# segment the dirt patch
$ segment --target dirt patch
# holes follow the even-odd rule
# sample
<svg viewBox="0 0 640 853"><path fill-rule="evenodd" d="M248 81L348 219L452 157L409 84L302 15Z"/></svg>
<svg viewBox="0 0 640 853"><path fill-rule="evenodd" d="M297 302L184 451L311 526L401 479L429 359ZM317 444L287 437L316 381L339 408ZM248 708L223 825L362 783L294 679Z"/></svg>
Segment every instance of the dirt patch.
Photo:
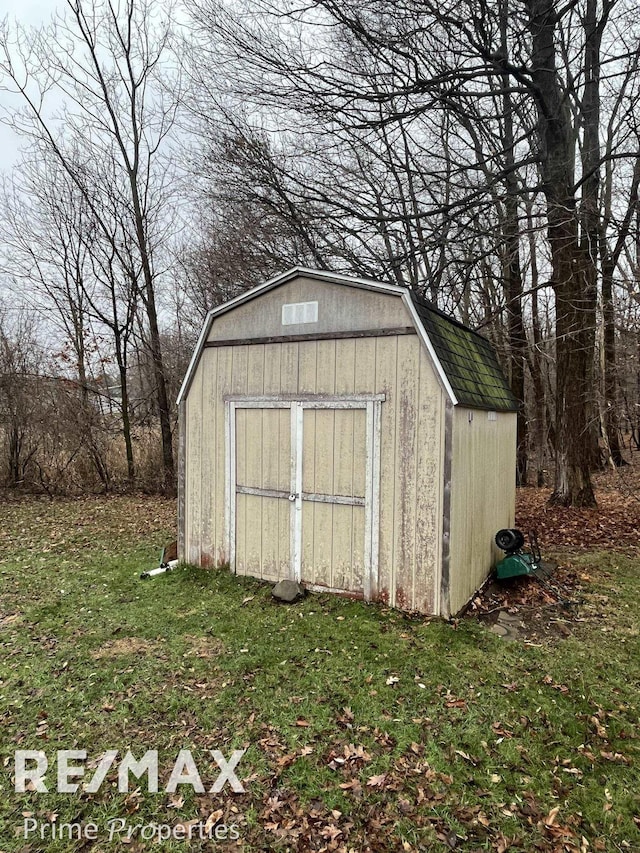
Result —
<svg viewBox="0 0 640 853"><path fill-rule="evenodd" d="M190 646L189 650L185 653L184 657L213 658L218 658L224 651L224 645L221 640L215 637L206 637L191 635L187 635L183 638Z"/></svg>
<svg viewBox="0 0 640 853"><path fill-rule="evenodd" d="M18 625L22 623L23 617L21 613L17 612L11 614L5 615L0 615L0 628L10 627L14 625Z"/></svg>
<svg viewBox="0 0 640 853"><path fill-rule="evenodd" d="M574 623L580 618L580 611L584 596L584 581L586 577L571 568L559 567L543 582L532 576L519 577L501 581L492 579L472 600L466 615L485 623L492 632L506 639L535 642L566 637L572 635Z"/></svg>
<svg viewBox="0 0 640 853"><path fill-rule="evenodd" d="M98 649L92 651L91 656L97 660L109 658L113 658L126 655L138 655L157 654L160 649L160 645L157 641L153 641L138 637L123 637L115 640L106 642Z"/></svg>

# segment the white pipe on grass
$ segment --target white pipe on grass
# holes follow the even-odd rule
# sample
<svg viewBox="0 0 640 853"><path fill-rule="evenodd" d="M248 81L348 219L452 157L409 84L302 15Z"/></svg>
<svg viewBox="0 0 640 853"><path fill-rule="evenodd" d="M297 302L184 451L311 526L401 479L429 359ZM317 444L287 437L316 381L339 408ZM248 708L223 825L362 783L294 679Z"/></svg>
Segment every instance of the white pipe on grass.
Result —
<svg viewBox="0 0 640 853"><path fill-rule="evenodd" d="M157 568L141 573L140 579L148 579L176 568L178 564L178 560L177 559L161 565Z"/></svg>

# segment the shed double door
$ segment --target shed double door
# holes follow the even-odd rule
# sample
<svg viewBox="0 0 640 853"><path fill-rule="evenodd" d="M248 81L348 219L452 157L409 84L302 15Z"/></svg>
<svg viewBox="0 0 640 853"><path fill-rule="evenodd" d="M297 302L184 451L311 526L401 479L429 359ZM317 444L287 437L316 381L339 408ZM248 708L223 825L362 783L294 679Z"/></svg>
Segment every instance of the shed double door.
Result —
<svg viewBox="0 0 640 853"><path fill-rule="evenodd" d="M237 573L275 581L289 576L311 587L342 591L371 598L377 572L377 480L379 476L379 399L344 398L327 400L253 401L237 399L228 403L230 455L229 492L231 507L229 526L231 562Z"/></svg>

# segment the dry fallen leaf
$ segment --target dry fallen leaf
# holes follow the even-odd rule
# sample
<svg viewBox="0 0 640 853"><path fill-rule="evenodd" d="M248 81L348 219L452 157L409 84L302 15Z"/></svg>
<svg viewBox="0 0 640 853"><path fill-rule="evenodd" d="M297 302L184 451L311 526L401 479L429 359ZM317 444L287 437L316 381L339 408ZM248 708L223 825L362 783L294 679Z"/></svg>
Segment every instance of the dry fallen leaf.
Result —
<svg viewBox="0 0 640 853"><path fill-rule="evenodd" d="M544 824L548 827L550 827L554 825L557 816L560 810L560 807L554 807L549 813L544 820Z"/></svg>
<svg viewBox="0 0 640 853"><path fill-rule="evenodd" d="M467 753L461 750L460 750L455 749L455 753L459 755L474 766L476 765L476 761Z"/></svg>
<svg viewBox="0 0 640 853"><path fill-rule="evenodd" d="M218 809L210 814L205 823L204 827L204 831L208 834L213 827L221 820L224 814L223 809Z"/></svg>
<svg viewBox="0 0 640 853"><path fill-rule="evenodd" d="M342 783L339 786L340 789L345 790L351 790L354 794L358 794L362 792L362 788L360 783L358 779L354 778L348 782Z"/></svg>

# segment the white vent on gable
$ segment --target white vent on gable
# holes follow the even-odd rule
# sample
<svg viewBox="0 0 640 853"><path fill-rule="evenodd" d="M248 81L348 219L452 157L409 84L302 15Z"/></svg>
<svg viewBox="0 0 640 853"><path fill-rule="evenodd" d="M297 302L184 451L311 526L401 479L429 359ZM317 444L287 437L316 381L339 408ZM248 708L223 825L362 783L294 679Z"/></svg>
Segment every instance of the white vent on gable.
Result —
<svg viewBox="0 0 640 853"><path fill-rule="evenodd" d="M497 419L497 415L496 411L488 411L487 414L488 421L496 421Z"/></svg>
<svg viewBox="0 0 640 853"><path fill-rule="evenodd" d="M284 304L282 307L282 325L293 325L318 322L318 301L308 302Z"/></svg>

